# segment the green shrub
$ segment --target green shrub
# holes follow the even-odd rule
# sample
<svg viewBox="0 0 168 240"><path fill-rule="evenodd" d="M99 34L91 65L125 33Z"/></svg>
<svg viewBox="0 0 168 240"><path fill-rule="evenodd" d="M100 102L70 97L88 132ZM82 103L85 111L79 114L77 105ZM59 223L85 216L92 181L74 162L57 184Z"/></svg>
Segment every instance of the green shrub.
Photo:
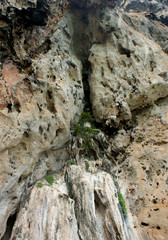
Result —
<svg viewBox="0 0 168 240"><path fill-rule="evenodd" d="M98 156L101 158L103 158L103 154L99 153Z"/></svg>
<svg viewBox="0 0 168 240"><path fill-rule="evenodd" d="M89 164L88 162L85 162L85 166L86 170L88 170L90 165Z"/></svg>
<svg viewBox="0 0 168 240"><path fill-rule="evenodd" d="M67 165L77 165L76 161L72 159L67 161Z"/></svg>
<svg viewBox="0 0 168 240"><path fill-rule="evenodd" d="M89 112L83 112L80 119L77 124L76 122L74 125L74 133L78 136L83 139L83 143L82 147L86 150L92 149L94 148L92 142L93 137L95 137L100 131L98 129L97 130L93 124L94 120L94 119ZM85 122L86 124L87 122L91 123L91 127L85 126Z"/></svg>
<svg viewBox="0 0 168 240"><path fill-rule="evenodd" d="M47 175L49 176L45 177L45 180L50 184L48 185L52 185L54 182L54 177L51 175Z"/></svg>
<svg viewBox="0 0 168 240"><path fill-rule="evenodd" d="M39 183L37 183L36 187L41 188L43 187L43 185L40 181Z"/></svg>
<svg viewBox="0 0 168 240"><path fill-rule="evenodd" d="M83 124L87 122L93 123L95 120L93 116L92 116L90 112L83 112L81 115L81 117L79 121L78 122L78 123Z"/></svg>
<svg viewBox="0 0 168 240"><path fill-rule="evenodd" d="M128 216L127 215L127 211L125 203L123 196L121 192L117 192L119 202L121 206L124 217Z"/></svg>

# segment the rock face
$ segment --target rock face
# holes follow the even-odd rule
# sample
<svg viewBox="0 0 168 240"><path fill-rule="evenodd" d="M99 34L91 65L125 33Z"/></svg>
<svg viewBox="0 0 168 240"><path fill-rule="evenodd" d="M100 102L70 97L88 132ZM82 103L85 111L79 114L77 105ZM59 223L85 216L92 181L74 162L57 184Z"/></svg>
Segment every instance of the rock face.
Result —
<svg viewBox="0 0 168 240"><path fill-rule="evenodd" d="M136 0L124 0L122 1L118 1L119 6L126 10L128 12L144 12L146 13L146 17L152 20L158 20L162 22L163 24L168 25L168 17L167 13L168 9L168 1L166 0L153 0L149 1L141 0L140 1Z"/></svg>
<svg viewBox="0 0 168 240"><path fill-rule="evenodd" d="M83 167L75 166L71 166L67 171L67 182L65 183L64 178L60 176L56 176L56 183L51 186L44 186L41 188L34 187L31 193L29 201L20 211L10 239L54 239L56 235L58 239L114 239L131 239L129 238L139 239L132 225L133 225L130 218L123 225L123 217L119 209L119 205L114 184L111 176L104 172L99 172L94 175L88 172L85 172L85 164Z"/></svg>
<svg viewBox="0 0 168 240"><path fill-rule="evenodd" d="M167 190L168 178L167 174L168 148L168 111L167 107L168 85L168 35L167 20L168 12L167 1L139 1L133 0L127 1L77 0L43 0L19 1L11 0L0 2L0 144L0 239L113 239L135 239L160 240L168 238L167 217ZM91 140L93 146L86 150L83 146L83 140L74 134L73 127L78 120L83 110L88 111L92 111L95 118L95 125L101 129L100 133ZM128 215L124 219L117 194L121 191L124 196ZM55 184L48 186L43 178L50 173L55 177ZM67 160L79 166L67 166ZM7 232L10 219L13 229ZM43 183L41 189L36 186L37 181ZM91 124L87 122L85 127L91 128ZM117 178L118 184L113 185Z"/></svg>
<svg viewBox="0 0 168 240"><path fill-rule="evenodd" d="M1 110L0 115L0 122L1 126L0 131L0 156L1 182L0 186L1 192L0 196L1 200L0 207L1 211L0 224L0 236L2 236L5 230L6 221L19 202L21 196L28 184L30 185L35 181L45 175L47 171L55 171L61 168L64 164L68 157L68 153L66 149L70 136L70 122L73 121L76 113L80 114L83 107L83 91L81 63L69 50L70 35L66 30L66 21L64 18L57 26L50 40L50 49L46 54L42 53L37 59L31 59L32 65L25 68L23 66L19 68L14 60L9 58L2 63L1 75L0 106ZM17 48L14 40L14 48L20 60L28 61L31 55L26 55L25 48L21 42ZM40 31L35 27L32 31ZM25 38L23 32L20 38ZM39 46L41 43L39 38Z"/></svg>
<svg viewBox="0 0 168 240"><path fill-rule="evenodd" d="M168 114L167 97L163 100L160 100L152 107L145 108L136 113L136 120L137 122L135 127L131 133L131 140L124 154L118 154L118 160L121 164L116 167L117 176L118 174L119 185L122 186L121 191L125 193L131 212L138 217L139 227L142 231L142 239L167 239L168 235L167 224L166 225L168 213L167 206L168 206L167 195L168 197L167 186L168 177L167 170L168 164L167 160L168 152ZM128 133L123 132L122 138L119 138L120 144L125 141Z"/></svg>
<svg viewBox="0 0 168 240"><path fill-rule="evenodd" d="M132 118L131 114L132 110L154 103L158 98L167 96L168 88L168 82L167 67L168 59L167 54L162 51L159 46L152 41L146 38L140 33L129 27L122 18L121 14L115 11L105 10L104 15L101 20L101 26L103 30L111 29L108 38L104 44L93 44L90 50L91 52L89 59L92 65L92 73L89 81L91 94L91 98L94 114L98 122L106 121L106 123L118 128L118 126L120 121L128 120ZM106 28L108 18L108 29Z"/></svg>

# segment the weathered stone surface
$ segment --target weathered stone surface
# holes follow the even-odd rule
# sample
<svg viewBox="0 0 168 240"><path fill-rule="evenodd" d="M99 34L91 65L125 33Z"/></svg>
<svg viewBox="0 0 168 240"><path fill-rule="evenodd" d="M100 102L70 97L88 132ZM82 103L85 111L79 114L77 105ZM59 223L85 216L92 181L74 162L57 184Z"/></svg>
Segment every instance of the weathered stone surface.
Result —
<svg viewBox="0 0 168 240"><path fill-rule="evenodd" d="M31 193L29 201L25 205L19 213L17 223L15 224L11 239L44 239L79 239L77 230L77 221L75 216L74 205L74 201L68 197L68 191L66 185L62 176L57 176L56 183L53 184L53 186L44 186L41 188L34 187Z"/></svg>
<svg viewBox="0 0 168 240"><path fill-rule="evenodd" d="M116 169L119 183L123 192L127 198L131 212L137 217L139 222L138 227L142 232L143 239L150 239L159 240L168 238L167 220L168 212L168 199L167 182L168 176L167 172L168 164L168 107L167 105L168 99L158 101L155 106L142 109L141 111L137 112L136 117L137 123L131 134L132 139L123 156L119 155L118 160L120 163ZM120 139L120 145L125 143L125 139ZM126 134L124 134L125 138Z"/></svg>
<svg viewBox="0 0 168 240"><path fill-rule="evenodd" d="M0 237L4 233L7 219L14 210L20 200L21 195L28 183L31 184L37 179L43 177L48 170L55 171L61 168L64 164L68 156L66 148L70 135L70 123L74 118L77 112L79 115L83 107L83 89L81 73L81 64L75 56L71 55L68 48L71 37L64 32L63 28L66 28L66 22L64 18L51 38L51 50L47 53L41 55L38 59L33 61L32 69L33 75L29 75L22 69L21 73L14 62L10 60L3 63L2 68L2 85L0 96L1 103L0 122L1 126L0 131L1 144L0 149L0 156L1 182L0 186L1 192L0 199L1 197L0 207L1 211L0 224Z"/></svg>
<svg viewBox="0 0 168 240"><path fill-rule="evenodd" d="M64 178L60 176L56 176L56 182L51 186L44 186L41 188L34 187L31 193L30 198L23 208L20 211L18 216L10 239L55 239L62 239L66 240L77 239L128 239L126 240L135 239L141 239L137 234L134 228L133 220L130 217L125 221L119 209L119 205L116 190L111 176L104 172L98 172L94 175L84 170L85 166L83 163L83 166L72 166L67 169L66 177L67 183L64 182Z"/></svg>
<svg viewBox="0 0 168 240"><path fill-rule="evenodd" d="M123 20L131 27L135 30L139 31L141 33L151 40L156 42L159 46L160 45L165 52L168 53L168 27L160 22L158 21L151 21L147 18L146 17L144 13L124 13L123 16Z"/></svg>
<svg viewBox="0 0 168 240"><path fill-rule="evenodd" d="M25 104L29 102L30 102L30 98L32 97L31 91L29 85L24 81L25 77L25 75L21 73L19 73L19 71L17 67L12 61L8 60L6 61L5 61L2 68L1 75L3 75L3 77L1 80L0 100L0 109L3 109L7 107L8 107L10 111L10 108L13 104L15 109L16 108L17 111L19 111L20 103Z"/></svg>
<svg viewBox="0 0 168 240"><path fill-rule="evenodd" d="M8 0L10 1L3 0L5 1L1 1L0 6L0 7L2 11L2 13L7 11L7 8L16 8L20 10L22 9L26 9L32 7L34 7L35 9L37 2L37 0L23 0L25 1L19 0L20 1L16 0Z"/></svg>
<svg viewBox="0 0 168 240"><path fill-rule="evenodd" d="M123 0L125 1L119 0L121 1L118 1L119 6L129 12L144 12L148 18L152 19L153 20L158 20L165 24L166 25L168 25L168 1L166 0L153 0L149 1L141 0Z"/></svg>
<svg viewBox="0 0 168 240"><path fill-rule="evenodd" d="M154 103L158 98L168 96L168 83L167 81L168 77L167 73L168 57L160 48L156 43L146 38L140 33L134 30L124 22L120 13L114 12L110 10L104 12L104 17L101 21L101 27L105 33L107 30L107 21L108 23L108 28L113 30L104 44L93 44L89 60L92 65L92 73L89 82L91 94L92 108L97 121L101 122L106 121L106 123L118 128L118 126L120 121L131 119L131 114L132 110Z"/></svg>
<svg viewBox="0 0 168 240"><path fill-rule="evenodd" d="M44 238L53 239L56 229L58 238L69 239L108 239L116 238L121 239L137 239L158 240L167 239L167 154L167 129L168 61L167 55L168 51L167 1L117 1L119 7L112 10L116 1L90 0L92 1L60 0L20 1L10 0L0 2L0 148L0 239L4 235L8 217L19 211L12 237L33 239ZM92 109L98 123L96 126L103 130L93 140L94 149L90 149L91 160L84 159L85 154L82 145L82 140L77 136L71 137L71 128L83 110L85 101L87 109ZM41 189L34 187L29 201L27 198L31 189L36 183L40 179L50 172L56 172L62 169L71 156L80 166L69 167L64 180L62 175L55 175L58 181L51 187L45 186ZM118 206L115 188L110 174L117 176L121 191L125 195L128 212L128 219L124 220ZM85 171L85 163L89 161L88 172ZM47 202L48 217L46 217L45 198ZM30 223L30 232L29 227L30 219L39 225ZM67 211L60 211L58 204L62 210L64 207ZM54 214L53 208L57 211L58 215ZM59 193L64 197L59 199ZM131 215L134 217L134 225ZM72 223L68 217L71 216Z"/></svg>

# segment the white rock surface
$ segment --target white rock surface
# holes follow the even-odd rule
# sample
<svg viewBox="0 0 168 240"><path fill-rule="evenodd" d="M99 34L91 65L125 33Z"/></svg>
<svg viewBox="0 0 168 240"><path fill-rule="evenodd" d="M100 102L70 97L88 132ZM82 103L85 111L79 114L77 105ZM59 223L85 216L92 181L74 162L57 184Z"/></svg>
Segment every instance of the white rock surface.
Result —
<svg viewBox="0 0 168 240"><path fill-rule="evenodd" d="M99 172L94 175L85 171L83 167L76 166L72 166L67 169L65 177L66 183L64 182L64 178L56 175L56 182L51 186L44 186L41 188L34 187L32 191L29 199L19 213L12 232L11 240L18 239L38 239L36 240L51 239L65 240L80 239L84 240L87 239L93 240L95 239L99 240L106 239L119 239L128 240L141 239L137 234L131 217L125 220L124 219L119 206L116 189L111 176L104 172Z"/></svg>

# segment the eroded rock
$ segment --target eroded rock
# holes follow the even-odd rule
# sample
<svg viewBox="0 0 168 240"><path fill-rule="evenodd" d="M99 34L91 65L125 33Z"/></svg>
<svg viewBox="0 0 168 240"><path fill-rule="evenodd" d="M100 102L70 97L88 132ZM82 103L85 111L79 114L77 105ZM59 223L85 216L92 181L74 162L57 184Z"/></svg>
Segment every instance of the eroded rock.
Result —
<svg viewBox="0 0 168 240"><path fill-rule="evenodd" d="M55 238L68 240L73 239L135 239L140 239L137 234L133 226L133 221L130 216L125 222L119 208L119 204L116 192L116 189L111 176L104 172L99 172L94 175L84 170L85 166L84 164L83 167L76 166L72 166L68 168L65 176L65 180L62 176L56 176L56 182L51 186L44 186L41 188L34 187L31 193L30 198L25 205L20 211L14 226L14 228L10 239L53 239Z"/></svg>
<svg viewBox="0 0 168 240"><path fill-rule="evenodd" d="M118 4L127 11L130 12L142 12L146 13L146 16L151 19L160 21L166 25L168 25L168 18L167 14L168 10L168 1L166 0L153 0L149 1L141 0L142 1L136 0L127 0L123 1L118 1Z"/></svg>
<svg viewBox="0 0 168 240"><path fill-rule="evenodd" d="M55 171L61 168L64 164L68 156L67 146L70 136L70 123L73 121L76 114L81 112L83 107L83 89L81 68L81 64L79 60L69 52L68 45L71 37L66 35L63 29L66 25L65 19L63 19L51 40L52 44L51 49L48 53L40 55L39 59L33 61L32 70L35 74L31 76L25 73L23 69L21 73L15 64L11 60L3 63L2 72L1 109L0 117L1 119L1 150L0 154L1 184L1 206L0 231L2 236L6 227L6 222L11 213L14 212L20 200L21 195L24 190L37 179L43 177L48 170Z"/></svg>
<svg viewBox="0 0 168 240"><path fill-rule="evenodd" d="M158 240L167 239L167 196L166 187L168 183L167 174L167 112L168 78L167 67L168 63L167 52L168 32L166 18L167 10L166 1L118 1L119 8L112 9L117 1L92 0L88 1L64 0L19 1L11 0L1 2L0 23L0 88L0 219L0 239L4 235L8 218L18 211L18 216L10 239L47 239L52 239L56 237L66 239L137 239ZM84 151L82 156L79 148L83 144L78 142L69 148L71 137L70 128L79 117L84 108L84 89L88 109L92 109L99 126L103 132L94 138L94 148L90 160L84 159ZM116 193L111 174L117 177L121 191L125 196L128 213L128 219L124 220ZM42 178L51 171L57 179L53 186L35 187L37 180ZM71 155L80 166L69 167L64 179L62 174L54 174L63 168ZM87 173L85 163L89 164ZM27 199L31 190L30 200Z"/></svg>
<svg viewBox="0 0 168 240"><path fill-rule="evenodd" d="M156 43L146 38L140 33L131 28L124 22L120 13L113 12L111 9L105 12L103 20L101 20L101 26L103 31L107 31L107 21L108 23L108 29L113 28L106 41L104 44L93 44L89 60L92 65L92 73L89 82L91 94L92 108L97 121L102 122L106 121L106 123L115 127L118 127L120 121L129 120L132 116L131 112L135 109L140 108L144 106L153 104L156 100L162 96L166 97L168 93L167 72L167 67L168 59L167 54L164 53Z"/></svg>
<svg viewBox="0 0 168 240"><path fill-rule="evenodd" d="M136 114L137 124L131 135L132 139L132 143L127 148L124 157L119 156L117 160L123 162L117 167L119 184L121 188L128 200L131 212L138 218L140 228L142 232L143 239L154 239L156 240L167 239L168 235L167 226L167 215L168 213L167 208L168 204L167 197L168 196L167 187L168 143L167 139L168 133L168 114L167 99L158 101L155 106L151 107L145 108Z"/></svg>

